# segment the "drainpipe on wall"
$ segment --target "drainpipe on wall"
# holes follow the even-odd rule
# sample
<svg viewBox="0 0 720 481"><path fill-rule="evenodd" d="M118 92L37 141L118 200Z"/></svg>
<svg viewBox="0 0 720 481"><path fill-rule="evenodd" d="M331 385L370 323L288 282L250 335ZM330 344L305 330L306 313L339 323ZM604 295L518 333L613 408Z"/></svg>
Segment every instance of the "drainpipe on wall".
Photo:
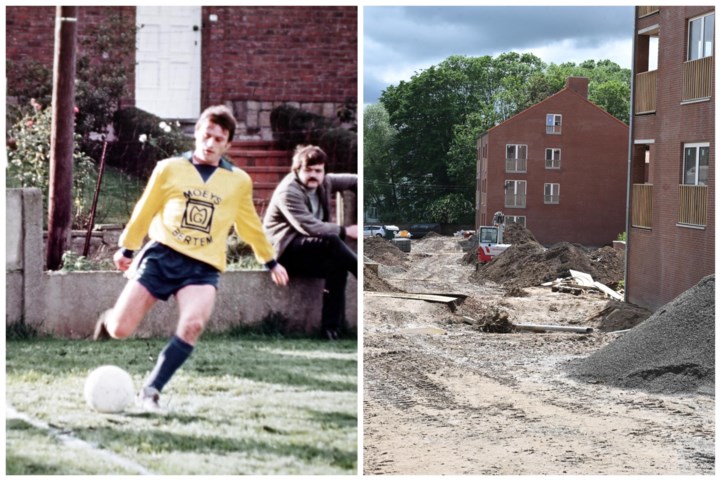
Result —
<svg viewBox="0 0 720 481"><path fill-rule="evenodd" d="M634 12L633 45L631 67L630 106L629 130L628 153L628 159L626 197L626 220L625 224L626 240L625 251L624 274L624 301L628 303L628 264L631 248L630 234L631 216L630 208L632 191L632 162L634 135L634 118L635 76L636 64L637 32L638 12L636 6Z"/></svg>

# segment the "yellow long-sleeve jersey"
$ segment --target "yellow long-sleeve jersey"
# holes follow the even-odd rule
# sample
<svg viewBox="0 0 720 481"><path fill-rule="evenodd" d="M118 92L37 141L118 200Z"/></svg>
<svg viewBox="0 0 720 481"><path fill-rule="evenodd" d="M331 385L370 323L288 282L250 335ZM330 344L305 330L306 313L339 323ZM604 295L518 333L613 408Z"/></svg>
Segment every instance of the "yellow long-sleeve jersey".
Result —
<svg viewBox="0 0 720 481"><path fill-rule="evenodd" d="M252 202L252 181L247 173L224 160L205 182L189 158L177 157L158 162L140 199L137 204L129 221L119 240L119 246L135 251L140 248L146 235L152 239L190 257L211 265L223 273L226 268L227 237L233 224L244 242L251 246L258 261L264 264L274 259L274 250L265 235L259 218Z"/></svg>

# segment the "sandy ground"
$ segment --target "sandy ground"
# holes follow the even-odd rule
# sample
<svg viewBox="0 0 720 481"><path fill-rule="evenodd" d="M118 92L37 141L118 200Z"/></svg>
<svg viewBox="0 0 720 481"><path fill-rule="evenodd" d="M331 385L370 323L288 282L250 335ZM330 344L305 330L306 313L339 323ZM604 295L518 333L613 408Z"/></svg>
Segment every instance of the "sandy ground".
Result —
<svg viewBox="0 0 720 481"><path fill-rule="evenodd" d="M450 293L469 296L453 310L448 304L380 296L366 291L363 304L364 380L364 474L471 474L475 475L570 474L714 474L715 398L701 395L666 395L624 390L605 385L581 383L566 376L565 364L585 357L624 334L595 330L589 334L560 332L499 334L482 332L471 321L493 306L507 312L512 323L599 327L597 315L610 301L599 294L586 293L580 296L551 292L550 288L527 288L527 297L507 297L499 286L468 281L475 268L460 262L462 252L456 239L448 237L426 246L414 241L406 265L379 266L379 276L393 288L407 292Z"/></svg>

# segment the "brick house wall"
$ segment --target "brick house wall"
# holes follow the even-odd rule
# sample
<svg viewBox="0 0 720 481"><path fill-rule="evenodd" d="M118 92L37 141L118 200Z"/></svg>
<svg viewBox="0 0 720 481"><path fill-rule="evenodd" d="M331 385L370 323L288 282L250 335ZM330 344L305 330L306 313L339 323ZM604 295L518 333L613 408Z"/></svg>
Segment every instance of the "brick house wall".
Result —
<svg viewBox="0 0 720 481"><path fill-rule="evenodd" d="M203 52L202 97L204 105L226 102L232 102L238 117L244 119L249 134L269 124L270 109L280 104L290 102L297 107L332 118L336 115L336 110L349 98L355 100L357 96L357 9L353 7L233 7L203 7ZM209 22L210 14L217 15L218 22Z"/></svg>
<svg viewBox="0 0 720 481"><path fill-rule="evenodd" d="M591 246L609 245L625 228L628 126L587 100L588 79L571 77L563 90L491 129L480 138L478 146L478 185L476 225L489 225L496 211L501 211L507 216L526 216L526 226L542 244L548 245L564 241ZM508 144L527 145L527 169L524 173L506 172L506 148ZM505 180L527 181L526 207L505 207ZM562 114L562 130L560 135L546 133L546 114ZM560 169L546 169L545 164L545 152L546 148L560 148ZM544 187L546 183L560 184L559 204L545 204Z"/></svg>
<svg viewBox="0 0 720 481"><path fill-rule="evenodd" d="M715 116L714 96L702 101L682 103L683 65L687 58L688 19L714 10L712 6L660 7L657 13L636 20L636 33L659 26L659 46L656 89L657 93L655 113L637 115L633 109L632 145L643 144L634 148L631 177L632 184L652 184L652 224L650 228L632 227L628 230L626 296L627 301L655 310L664 305L714 271L715 257L714 210ZM679 187L682 182L683 160L683 144L709 141L710 151L708 178L707 222L705 226L678 225L679 199ZM647 40L636 34L634 75L647 71ZM649 168L643 169L644 148L649 150ZM629 216L634 207L631 202Z"/></svg>
<svg viewBox="0 0 720 481"><path fill-rule="evenodd" d="M202 108L223 102L232 106L238 118L238 138L271 139L269 116L271 109L284 103L330 118L335 118L337 111L349 98L354 105L357 97L357 20L357 7L340 6L306 7L302 6L274 7L202 7L202 83L201 100ZM6 7L6 57L16 64L34 60L52 67L54 35L55 7ZM82 37L85 27L110 11L118 11L131 27L136 23L135 7L79 7L78 37ZM131 81L128 86L130 95L123 105L134 105L134 64L128 66ZM12 71L8 73L8 83L21 81L12 77ZM216 16L217 21L210 21L210 15Z"/></svg>
<svg viewBox="0 0 720 481"><path fill-rule="evenodd" d="M9 6L5 8L6 16L5 32L6 36L6 60L10 61L12 65L18 65L34 61L43 64L52 70L54 55L54 44L56 7L34 6ZM94 7L78 7L77 52L78 56L83 53L82 40L86 38L89 26L98 24L111 11L118 14L120 19L120 24L132 29L135 24L135 7L130 6L114 7ZM121 100L122 106L134 105L134 60L127 62L128 78L128 96ZM20 83L23 79L17 77L18 71L14 68L7 68L6 72L8 85Z"/></svg>

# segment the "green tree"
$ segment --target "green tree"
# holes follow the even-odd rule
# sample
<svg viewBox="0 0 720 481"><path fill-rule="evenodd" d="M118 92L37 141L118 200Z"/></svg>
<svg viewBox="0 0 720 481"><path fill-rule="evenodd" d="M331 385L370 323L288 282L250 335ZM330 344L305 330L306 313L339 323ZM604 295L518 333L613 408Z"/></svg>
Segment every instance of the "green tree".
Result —
<svg viewBox="0 0 720 481"><path fill-rule="evenodd" d="M108 125L112 124L113 115L119 107L121 99L128 93L128 64L133 65L136 47L136 27L128 23L119 12L109 9L109 14L98 19L97 23L88 24L83 36L79 40L80 47L77 61L76 102L79 110L76 120L76 130L84 139L92 132L104 132Z"/></svg>
<svg viewBox="0 0 720 481"><path fill-rule="evenodd" d="M494 57L478 57L452 56L442 62L412 76L410 80L389 87L382 93L380 101L387 111L390 126L396 131L384 152L392 152L395 192L393 198L406 221L415 220L462 218L469 203L474 204L476 184L477 141L480 134L563 89L569 76L583 76L589 78L588 99L624 122L629 120L629 96L630 72L609 60L588 60L578 65L572 62L546 65L535 55L510 52ZM366 184L388 178L384 172L366 166ZM388 197L370 197L380 206ZM459 209L450 215L447 209Z"/></svg>
<svg viewBox="0 0 720 481"><path fill-rule="evenodd" d="M591 101L623 122L628 123L630 114L630 87L628 83L615 79L611 79L595 87L591 95L589 95Z"/></svg>
<svg viewBox="0 0 720 481"><path fill-rule="evenodd" d="M403 172L404 180L400 193L403 212L408 219L426 220L432 203L451 194L461 195L466 202L474 203L475 187L474 163L476 158L474 145L478 134L530 105L530 99L523 87L532 76L542 71L544 64L533 54L507 53L494 59L488 56L478 57L452 56L439 64L417 74L409 80L387 88L381 95L381 102L388 111L390 124L397 129L394 151L399 169ZM456 207L462 203L452 202Z"/></svg>
<svg viewBox="0 0 720 481"><path fill-rule="evenodd" d="M609 60L602 60L597 62L593 60L588 60L578 65L572 63L550 64L547 69L546 76L550 91L554 93L563 88L566 78L570 76L581 76L589 78L588 99L598 106L625 123L629 123L630 105L630 84L631 70L622 68L617 64Z"/></svg>
<svg viewBox="0 0 720 481"><path fill-rule="evenodd" d="M454 193L448 194L432 202L428 209L429 219L434 222L441 223L473 223L474 215L473 203L467 200L465 195Z"/></svg>
<svg viewBox="0 0 720 481"><path fill-rule="evenodd" d="M393 152L393 145L397 132L390 124L388 114L381 103L365 106L363 118L364 137L363 142L364 149L363 162L364 186L364 204L365 212L377 211L383 221L394 222L398 221L401 216L398 201L396 185L400 179Z"/></svg>

